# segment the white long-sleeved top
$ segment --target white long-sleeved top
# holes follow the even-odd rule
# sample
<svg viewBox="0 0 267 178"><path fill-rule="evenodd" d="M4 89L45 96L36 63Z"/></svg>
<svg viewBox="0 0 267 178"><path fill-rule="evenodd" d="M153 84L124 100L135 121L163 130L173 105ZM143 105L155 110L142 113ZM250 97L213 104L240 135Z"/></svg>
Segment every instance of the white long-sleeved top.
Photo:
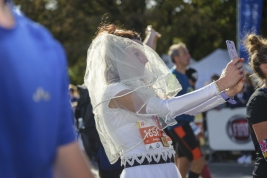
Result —
<svg viewBox="0 0 267 178"><path fill-rule="evenodd" d="M151 116L160 113L168 114L168 117L173 118L179 115L184 114L196 115L197 114L215 107L225 102L225 101L221 96L214 83L213 83L193 92L166 100L155 97L151 97L145 104L146 109L146 113L138 114L130 110L130 106L124 105L124 107L112 108L109 107L109 100L100 105L100 115L96 115L96 123L101 140L104 146L109 159L112 163L117 161L120 156L124 166L127 161L130 165L135 161L142 163L145 158L150 160L153 159L157 160L161 158L166 159L175 153L172 147L146 150L145 145L137 127L136 122L141 121L149 122L153 126L157 127L157 125L152 122ZM107 89L104 96L106 98L116 97L120 93L126 92L127 94L128 87L119 83L110 86ZM126 99L122 101L130 105L131 100L125 102ZM133 97L135 93L131 93L129 98Z"/></svg>

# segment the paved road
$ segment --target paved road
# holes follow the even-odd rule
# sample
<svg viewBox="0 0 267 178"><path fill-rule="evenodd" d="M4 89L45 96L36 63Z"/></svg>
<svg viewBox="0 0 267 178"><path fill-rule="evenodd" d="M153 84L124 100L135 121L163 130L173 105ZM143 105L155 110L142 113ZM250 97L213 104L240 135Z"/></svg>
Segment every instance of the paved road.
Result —
<svg viewBox="0 0 267 178"><path fill-rule="evenodd" d="M233 161L229 161L231 162L210 163L208 164L212 174L212 178L252 178L252 173L254 166L254 164L242 165L238 164ZM100 178L98 176L98 170L94 169L92 170L95 175L96 178Z"/></svg>
<svg viewBox="0 0 267 178"><path fill-rule="evenodd" d="M241 165L234 162L224 162L222 163L210 163L208 164L211 171L212 175L213 178L252 178L252 172L254 167L254 163L246 165Z"/></svg>

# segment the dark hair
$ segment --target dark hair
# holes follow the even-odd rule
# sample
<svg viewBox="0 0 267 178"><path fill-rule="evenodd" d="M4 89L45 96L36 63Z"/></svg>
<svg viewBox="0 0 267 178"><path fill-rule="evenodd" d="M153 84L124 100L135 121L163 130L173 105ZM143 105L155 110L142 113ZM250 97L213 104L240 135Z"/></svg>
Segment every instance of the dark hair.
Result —
<svg viewBox="0 0 267 178"><path fill-rule="evenodd" d="M186 75L188 78L189 79L190 79L194 82L196 82L198 78L198 76L193 74L197 74L197 71L196 70L192 68L188 68L186 71Z"/></svg>
<svg viewBox="0 0 267 178"><path fill-rule="evenodd" d="M74 84L69 84L69 91L72 93L77 92L77 86L73 85Z"/></svg>
<svg viewBox="0 0 267 178"><path fill-rule="evenodd" d="M215 74L214 73L211 77L211 81L215 81L219 79L221 77L219 75Z"/></svg>
<svg viewBox="0 0 267 178"><path fill-rule="evenodd" d="M249 54L250 63L249 63L255 73L256 77L258 80L258 87L262 85L266 77L264 73L262 71L260 67L261 64L266 63L267 63L267 40L254 34L248 34L245 38L244 42L243 43Z"/></svg>
<svg viewBox="0 0 267 178"><path fill-rule="evenodd" d="M111 34L122 37L131 39L135 39L141 41L141 39L140 34L135 31L131 30L127 30L120 28L119 28L114 24L101 24L98 28L98 30L96 34L96 37L102 33L106 33L104 32Z"/></svg>

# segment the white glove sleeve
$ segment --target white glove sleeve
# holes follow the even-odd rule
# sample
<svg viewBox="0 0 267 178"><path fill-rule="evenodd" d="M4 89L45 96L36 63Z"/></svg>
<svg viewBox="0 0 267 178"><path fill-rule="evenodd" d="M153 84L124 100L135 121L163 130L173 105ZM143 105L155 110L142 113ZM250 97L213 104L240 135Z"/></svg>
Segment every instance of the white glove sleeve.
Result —
<svg viewBox="0 0 267 178"><path fill-rule="evenodd" d="M179 115L184 114L195 115L199 113L213 108L225 102L220 95L220 93L217 89L216 84L212 83L204 87L193 92L191 92L181 96L175 97L171 99L167 100L163 100L155 97L150 99L147 104L146 107L146 111L148 114L151 113L155 113L156 110L158 113L162 113L168 109L170 114L166 117L174 118Z"/></svg>

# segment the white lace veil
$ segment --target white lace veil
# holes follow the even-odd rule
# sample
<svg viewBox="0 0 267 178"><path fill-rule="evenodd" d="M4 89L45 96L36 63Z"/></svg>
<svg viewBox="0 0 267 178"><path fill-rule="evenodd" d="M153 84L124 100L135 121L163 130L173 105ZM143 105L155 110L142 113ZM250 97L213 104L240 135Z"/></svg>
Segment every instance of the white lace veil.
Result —
<svg viewBox="0 0 267 178"><path fill-rule="evenodd" d="M111 99L129 95L131 96L130 104L116 103L117 107L127 110L141 117L147 115L146 110L146 103L153 97L157 97L163 99L167 99L175 96L182 89L176 78L169 70L162 60L154 50L147 46L140 43L140 41L130 39L106 33L102 33L93 41L88 50L87 59L87 67L84 79L86 85L89 90L92 105L95 116L96 124L100 137L102 143L104 147L110 162L113 163L119 158L119 150L113 142L107 130L103 117L103 110L99 109L101 104L107 102L109 103ZM108 87L114 84L119 84L125 86L126 90L121 91L114 96L104 95ZM152 114L162 117L162 122L166 125L168 125L168 115L169 111L166 108L166 111Z"/></svg>

